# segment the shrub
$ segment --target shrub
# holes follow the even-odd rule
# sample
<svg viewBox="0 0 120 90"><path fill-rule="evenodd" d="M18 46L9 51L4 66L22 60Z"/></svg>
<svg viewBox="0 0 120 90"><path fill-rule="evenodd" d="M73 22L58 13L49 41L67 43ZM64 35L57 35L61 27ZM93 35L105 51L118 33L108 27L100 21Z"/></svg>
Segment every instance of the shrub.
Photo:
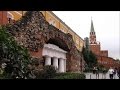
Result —
<svg viewBox="0 0 120 90"><path fill-rule="evenodd" d="M84 72L93 72L93 68L85 68Z"/></svg>
<svg viewBox="0 0 120 90"><path fill-rule="evenodd" d="M45 65L43 69L39 74L38 79L50 79L54 77L55 77L56 73L56 71L54 67L55 66L48 65L46 67Z"/></svg>
<svg viewBox="0 0 120 90"><path fill-rule="evenodd" d="M58 73L57 72L56 77L52 78L55 79L85 79L85 74L75 73Z"/></svg>
<svg viewBox="0 0 120 90"><path fill-rule="evenodd" d="M17 78L22 78L26 77L25 75L27 72L27 67L30 62L30 57L27 49L19 45L18 44L14 39L7 31L5 27L0 27L0 68L2 68L4 69L2 74L3 77L1 78L14 78L19 77ZM4 68L2 66L2 64L5 64Z"/></svg>

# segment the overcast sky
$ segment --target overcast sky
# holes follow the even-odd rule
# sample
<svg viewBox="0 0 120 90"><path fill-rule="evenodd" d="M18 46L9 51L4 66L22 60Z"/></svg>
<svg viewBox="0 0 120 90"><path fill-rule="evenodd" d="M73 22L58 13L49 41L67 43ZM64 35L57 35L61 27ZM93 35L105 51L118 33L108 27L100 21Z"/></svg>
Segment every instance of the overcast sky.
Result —
<svg viewBox="0 0 120 90"><path fill-rule="evenodd" d="M91 16L92 18L94 27L96 34L96 40L100 42L101 44L101 49L104 50L108 50L108 56L116 59L116 58L120 59L120 39L119 41L120 35L119 36L120 32L120 12L118 11L53 11L54 15L55 14L64 22L75 32L82 38L84 39L85 37L89 37L90 30L91 24Z"/></svg>

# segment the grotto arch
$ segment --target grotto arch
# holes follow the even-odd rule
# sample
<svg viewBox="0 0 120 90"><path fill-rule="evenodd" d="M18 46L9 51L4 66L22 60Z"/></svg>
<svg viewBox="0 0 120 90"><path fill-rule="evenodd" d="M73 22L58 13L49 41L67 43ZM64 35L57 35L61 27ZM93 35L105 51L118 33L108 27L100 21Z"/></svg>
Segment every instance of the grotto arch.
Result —
<svg viewBox="0 0 120 90"><path fill-rule="evenodd" d="M64 40L59 39L61 38L51 38L45 43L49 44L47 43L53 44L58 46L62 49L66 51L70 51L68 47L64 41Z"/></svg>
<svg viewBox="0 0 120 90"><path fill-rule="evenodd" d="M37 58L38 61L40 61L39 65L40 63L40 66L43 59L42 55L43 49L45 44L49 44L47 43L53 44L59 47L65 51L67 52L66 57L67 58L66 63L66 71L69 72L80 72L80 61L82 57L80 52L77 49L71 35L70 34L66 34L61 31L55 27L51 25L46 21L44 16L43 15L40 11L27 11L25 15L20 20L15 22L14 24L10 24L6 26L7 30L15 39L19 44L25 47L29 50L31 57L36 58Z"/></svg>

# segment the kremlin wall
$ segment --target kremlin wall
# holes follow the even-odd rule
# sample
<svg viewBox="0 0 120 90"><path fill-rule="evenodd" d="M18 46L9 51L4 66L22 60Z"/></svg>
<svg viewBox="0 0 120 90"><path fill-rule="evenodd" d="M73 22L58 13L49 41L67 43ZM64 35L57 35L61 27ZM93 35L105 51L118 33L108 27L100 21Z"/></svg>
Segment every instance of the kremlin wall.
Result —
<svg viewBox="0 0 120 90"><path fill-rule="evenodd" d="M65 33L70 33L71 34L76 46L78 49L78 50L82 51L82 49L84 45L84 40L78 35L68 26L58 17L51 11L41 11L43 14L47 22L48 20L49 24L51 24L60 30ZM17 20L18 20L23 16L25 16L23 15L27 12L25 11L2 11L4 12L0 12L0 15L3 17L0 17L1 20L0 21L1 21L0 24L12 23L16 21Z"/></svg>
<svg viewBox="0 0 120 90"><path fill-rule="evenodd" d="M101 50L101 45L99 41L95 41L98 40L96 38L96 34L94 28L93 21L91 21L91 29L89 39L89 49L97 56L97 60L99 64L104 66L105 67L109 69L111 67L116 68L114 67L119 67L120 65L119 61L117 61L111 57L108 57L108 50Z"/></svg>
<svg viewBox="0 0 120 90"><path fill-rule="evenodd" d="M83 65L84 60L81 52L84 45L84 41L63 22L56 16L51 12L32 11L22 12L22 15L20 12L14 11L5 11L7 12L2 12L2 15L0 19L3 20L7 19L7 23L3 23L4 21L1 22L1 24L7 24L6 27L7 31L14 37L18 44L27 48L33 60L37 60L38 64L38 70L40 70L42 69L44 65L53 65L59 73L60 72L82 72L84 67L84 63ZM47 17L48 19L50 21L47 21ZM46 15L43 14L46 13ZM57 27L58 25L58 29Z"/></svg>
<svg viewBox="0 0 120 90"><path fill-rule="evenodd" d="M71 35L75 45L80 52L82 51L82 49L85 45L85 41L78 35L67 25L58 17L51 11L40 11L43 15L46 21L51 25L52 25L62 32L66 34L70 33L69 34ZM93 22L91 22L91 27L90 36L89 41L90 39L89 47L92 52L97 56L98 63L101 65L105 66L106 68L115 67L119 67L120 65L119 61L117 61L110 57L108 57L108 50L101 50L101 46L99 41L98 43L96 40L96 35L94 29ZM24 16L27 11L0 11L0 25L3 25L9 23L14 23L19 20L23 17L24 17ZM81 63L80 67L84 67L84 64L82 62L86 63L83 61L85 60L81 60L82 65ZM37 54L32 52L32 54L36 54L37 56Z"/></svg>

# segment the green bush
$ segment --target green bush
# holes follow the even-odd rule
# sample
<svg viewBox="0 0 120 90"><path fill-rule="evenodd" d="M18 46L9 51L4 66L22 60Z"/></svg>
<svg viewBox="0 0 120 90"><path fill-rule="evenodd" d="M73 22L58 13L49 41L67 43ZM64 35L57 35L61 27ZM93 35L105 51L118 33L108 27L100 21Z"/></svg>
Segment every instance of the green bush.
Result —
<svg viewBox="0 0 120 90"><path fill-rule="evenodd" d="M82 72L93 72L93 68L86 66L84 71Z"/></svg>
<svg viewBox="0 0 120 90"><path fill-rule="evenodd" d="M52 79L85 79L85 77L86 79L85 74L75 73L58 73L55 75L57 76Z"/></svg>
<svg viewBox="0 0 120 90"><path fill-rule="evenodd" d="M63 73L56 73L56 71L54 67L50 65L46 65L48 66L44 66L43 70L38 74L37 79L85 79L85 74L75 73L69 73L71 72Z"/></svg>
<svg viewBox="0 0 120 90"><path fill-rule="evenodd" d="M12 34L8 33L6 28L4 27L0 27L0 68L2 68L2 64L6 63L5 64L7 65L4 66L4 70L2 71L4 71L1 76L2 78L7 79L5 78L10 78L12 79L18 77L18 78L22 78L26 77L27 78L25 74L27 73L27 66L29 65L30 61L30 56L27 49L22 46L19 45L14 39L11 35Z"/></svg>
<svg viewBox="0 0 120 90"><path fill-rule="evenodd" d="M38 74L40 75L36 78L41 79L50 79L54 77L55 77L56 73L56 71L54 67L55 66L48 65L46 66L44 66L43 70Z"/></svg>

